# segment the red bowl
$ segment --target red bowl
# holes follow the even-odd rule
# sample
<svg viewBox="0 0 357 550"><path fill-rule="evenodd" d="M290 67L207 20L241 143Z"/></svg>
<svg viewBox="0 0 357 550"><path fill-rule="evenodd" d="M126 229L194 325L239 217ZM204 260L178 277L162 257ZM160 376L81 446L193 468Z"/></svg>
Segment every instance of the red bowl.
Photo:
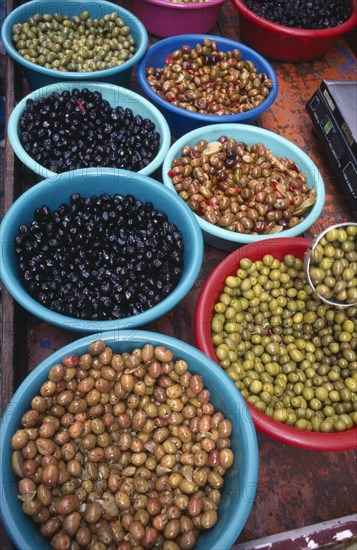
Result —
<svg viewBox="0 0 357 550"><path fill-rule="evenodd" d="M241 37L244 41L263 55L277 60L291 62L298 62L305 61L317 58L323 55L331 45L336 37L341 35L352 29L357 23L357 0L350 0L353 11L350 18L344 23L338 26L320 30L310 29L300 29L277 24L259 16L249 9L242 0L231 0L233 4L239 13L239 25Z"/></svg>
<svg viewBox="0 0 357 550"><path fill-rule="evenodd" d="M230 275L235 274L240 260L247 257L254 261L261 259L265 254L272 254L281 261L286 254L292 254L303 260L306 251L311 241L303 238L276 238L246 245L233 252L220 262L207 279L202 289L197 302L194 320L194 327L196 342L199 349L212 359L218 363L211 337L210 325L214 306L223 289L225 280ZM311 432L292 427L271 418L247 402L248 407L253 419L256 429L269 436L280 441L294 446L317 451L341 451L357 448L357 426L344 432L329 433Z"/></svg>

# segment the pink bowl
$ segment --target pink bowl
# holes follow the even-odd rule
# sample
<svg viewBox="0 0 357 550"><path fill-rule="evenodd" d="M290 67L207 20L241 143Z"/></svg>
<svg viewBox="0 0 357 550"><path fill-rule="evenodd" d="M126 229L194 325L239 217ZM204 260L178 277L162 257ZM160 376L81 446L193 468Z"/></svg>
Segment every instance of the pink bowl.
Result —
<svg viewBox="0 0 357 550"><path fill-rule="evenodd" d="M332 44L335 38L351 30L357 24L357 4L356 0L350 0L352 11L351 17L341 25L324 29L301 29L277 24L259 16L249 9L242 0L231 0L233 4L239 13L239 27L242 38L246 43L263 55L273 59L289 62L300 62L314 59L323 55Z"/></svg>
<svg viewBox="0 0 357 550"><path fill-rule="evenodd" d="M208 33L215 25L224 2L224 0L211 0L201 3L174 3L167 0L131 0L130 5L131 10L145 26L149 33L161 37L169 37L182 34L201 33Z"/></svg>

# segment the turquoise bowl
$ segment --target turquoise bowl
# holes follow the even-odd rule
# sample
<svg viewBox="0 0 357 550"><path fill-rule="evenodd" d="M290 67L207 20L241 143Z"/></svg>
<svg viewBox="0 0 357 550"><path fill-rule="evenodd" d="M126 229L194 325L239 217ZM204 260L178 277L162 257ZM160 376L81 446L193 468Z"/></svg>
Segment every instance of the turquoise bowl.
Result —
<svg viewBox="0 0 357 550"><path fill-rule="evenodd" d="M315 222L321 213L325 199L325 187L320 172L312 159L308 157L304 151L290 141L272 132L259 127L242 124L217 124L196 129L184 135L172 145L163 164L163 182L169 189L176 191L168 174L173 158L181 158L181 150L186 145L193 146L202 139L209 141L214 141L224 135L250 145L257 143L262 143L278 157L286 157L294 160L296 165L307 177L307 185L316 190L316 201L302 222L294 227L276 234L256 235L244 234L233 232L212 224L200 217L194 214L203 232L204 240L212 246L225 250L233 250L242 245L260 241L265 239L283 237L296 237L308 230Z"/></svg>
<svg viewBox="0 0 357 550"><path fill-rule="evenodd" d="M12 449L10 443L12 434L21 427L21 417L31 406L31 399L39 393L40 387L45 380L51 367L60 362L66 355L86 353L89 344L101 337L116 353L131 352L134 348L142 347L147 343L168 347L174 352L174 360L183 359L187 361L190 372L202 375L206 387L210 390L211 401L232 423L233 429L231 439L232 447L235 457L233 465L226 473L221 503L218 510L219 520L213 529L202 533L198 539L195 550L228 550L232 546L242 530L248 518L255 496L258 479L258 449L255 428L247 406L234 384L221 370L217 364L195 348L179 340L165 335L144 331L124 331L92 335L73 342L52 354L35 368L22 383L11 400L4 414L0 430L0 484L3 496L0 502L1 519L15 545L20 549L33 550L51 550L49 540L42 537L39 528L22 510L17 488L18 479L12 471L11 460Z"/></svg>
<svg viewBox="0 0 357 550"><path fill-rule="evenodd" d="M144 26L136 16L127 10L116 4L103 0L99 2L89 2L85 0L68 1L52 0L33 0L29 2L22 3L7 16L2 26L1 37L5 49L10 56L23 67L26 76L32 89L37 89L56 82L77 80L86 81L107 82L124 86L128 84L134 65L144 56L148 42L148 35ZM119 66L103 70L90 72L68 72L49 69L33 63L27 60L19 54L13 44L12 37L12 29L15 24L26 22L29 18L37 13L43 14L47 13L52 14L57 13L71 17L78 16L84 11L88 11L91 18L101 18L110 13L117 12L119 17L129 26L136 45L136 50L132 58Z"/></svg>
<svg viewBox="0 0 357 550"><path fill-rule="evenodd" d="M21 195L8 210L0 226L0 275L5 286L16 301L34 316L65 329L84 332L96 332L129 328L141 326L162 316L175 307L187 294L195 282L201 267L203 255L203 243L202 234L193 214L188 207L177 195L149 177L128 171L105 168L94 168L63 173L54 180L43 180ZM34 218L34 210L46 204L52 209L57 209L63 202L68 204L70 196L74 193L80 193L84 198L105 193L112 195L119 193L125 195L130 194L143 202L151 202L157 210L164 212L168 217L169 222L176 224L182 235L184 246L184 265L180 281L171 293L160 302L148 310L133 316L121 319L97 321L72 318L53 311L45 307L31 297L25 288L18 267L14 240L20 225L31 223Z"/></svg>
<svg viewBox="0 0 357 550"><path fill-rule="evenodd" d="M21 142L20 135L20 120L26 108L26 102L30 99L35 101L41 98L46 97L55 92L60 93L66 90L70 91L76 88L80 90L86 88L92 91L98 91L102 94L103 98L109 102L112 107L122 106L124 109L129 108L133 111L134 115L140 115L144 118L149 118L155 125L157 130L160 135L160 147L158 152L154 159L144 168L138 172L144 175L149 175L156 171L161 166L170 146L171 138L169 127L164 117L156 107L143 97L128 89L111 84L98 82L69 81L54 84L41 88L31 93L25 97L16 105L9 118L7 131L10 143L16 155L27 167L38 175L40 179L51 178L52 182L59 175L36 162L25 150Z"/></svg>

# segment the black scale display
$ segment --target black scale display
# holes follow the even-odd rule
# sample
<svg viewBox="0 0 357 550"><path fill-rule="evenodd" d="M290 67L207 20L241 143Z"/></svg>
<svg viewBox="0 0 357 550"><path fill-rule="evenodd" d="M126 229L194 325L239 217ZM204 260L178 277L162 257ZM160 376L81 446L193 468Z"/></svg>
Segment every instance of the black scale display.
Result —
<svg viewBox="0 0 357 550"><path fill-rule="evenodd" d="M324 80L306 105L309 114L313 122L316 132L324 147L338 178L351 206L352 216L357 221L357 81L338 81Z"/></svg>

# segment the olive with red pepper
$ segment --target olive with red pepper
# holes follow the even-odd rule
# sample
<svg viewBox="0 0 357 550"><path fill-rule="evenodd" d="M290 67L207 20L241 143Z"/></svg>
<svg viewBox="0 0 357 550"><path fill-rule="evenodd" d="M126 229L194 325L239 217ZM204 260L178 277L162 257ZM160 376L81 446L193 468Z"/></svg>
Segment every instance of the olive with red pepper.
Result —
<svg viewBox="0 0 357 550"><path fill-rule="evenodd" d="M273 81L264 73L259 73L257 68L251 60L243 60L239 49L225 52L220 51L217 43L209 39L204 39L202 44L198 43L194 48L186 45L167 56L164 67L151 67L146 70L147 81L153 91L165 100L174 105L193 112L214 115L224 115L242 113L255 108L265 101L273 87Z"/></svg>
<svg viewBox="0 0 357 550"><path fill-rule="evenodd" d="M303 220L305 214L315 202L315 190L308 187L306 175L298 169L294 161L284 157L278 158L260 142L249 146L232 138L222 136L217 141L209 142L203 139L192 147L187 145L182 148L182 158L174 158L168 175L171 179L176 191L194 212L208 222L228 230L245 234L264 234L277 233L295 226Z"/></svg>

